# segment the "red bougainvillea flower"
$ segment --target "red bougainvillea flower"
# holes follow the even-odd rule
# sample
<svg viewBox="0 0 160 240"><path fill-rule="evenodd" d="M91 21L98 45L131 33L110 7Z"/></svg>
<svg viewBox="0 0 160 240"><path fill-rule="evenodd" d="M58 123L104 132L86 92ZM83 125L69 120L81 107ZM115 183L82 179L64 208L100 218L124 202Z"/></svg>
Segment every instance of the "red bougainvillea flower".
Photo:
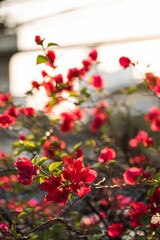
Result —
<svg viewBox="0 0 160 240"><path fill-rule="evenodd" d="M46 201L51 201L59 203L64 203L68 200L69 193L73 193L81 197L86 195L86 194L90 192L90 188L89 183L93 182L97 176L97 175L96 171L90 169L90 167L85 168L80 158L78 159L72 159L71 163L70 163L65 167L67 168L63 168L60 176L53 176L49 178L45 178L44 182L41 184L40 188L41 190L45 190L47 193L46 197Z"/></svg>
<svg viewBox="0 0 160 240"><path fill-rule="evenodd" d="M69 187L70 191L81 197L85 195L91 191L88 183L89 183L93 182L97 176L97 172L94 170L90 169L90 167L89 166L85 168L83 162L82 163L83 159L79 158L77 159L73 159L73 160L64 170L62 174L62 177L63 181L71 182L71 183Z"/></svg>
<svg viewBox="0 0 160 240"><path fill-rule="evenodd" d="M154 88L154 91L157 97L160 97L160 84L158 85Z"/></svg>
<svg viewBox="0 0 160 240"><path fill-rule="evenodd" d="M135 138L131 139L129 142L129 146L133 148L136 148L139 144L143 144L144 147L146 147L150 145L153 145L153 139L150 137L148 137L148 133L146 131L140 130Z"/></svg>
<svg viewBox="0 0 160 240"><path fill-rule="evenodd" d="M101 112L99 112L95 114L91 123L91 126L90 127L92 132L97 132L97 131L102 125L105 121L107 119L105 114Z"/></svg>
<svg viewBox="0 0 160 240"><path fill-rule="evenodd" d="M60 150L58 151L65 149L66 147L66 145L64 141L60 139L56 136L51 136L44 142L43 147L43 155L51 159L53 159L55 156L57 150Z"/></svg>
<svg viewBox="0 0 160 240"><path fill-rule="evenodd" d="M43 69L41 73L43 77L44 77L48 76L47 72L44 70Z"/></svg>
<svg viewBox="0 0 160 240"><path fill-rule="evenodd" d="M66 133L72 130L74 126L73 119L73 117L71 113L65 112L63 113L61 113L61 123L60 128L63 133Z"/></svg>
<svg viewBox="0 0 160 240"><path fill-rule="evenodd" d="M59 75L54 76L54 79L57 84L59 84L63 83L63 78L62 74L57 74Z"/></svg>
<svg viewBox="0 0 160 240"><path fill-rule="evenodd" d="M3 128L8 128L15 123L15 118L10 116L10 115L3 113L5 114L0 114L0 127Z"/></svg>
<svg viewBox="0 0 160 240"><path fill-rule="evenodd" d="M40 185L40 189L45 191L47 192L46 197L46 201L52 201L56 203L64 203L66 202L68 198L69 190L65 187L61 187L61 177L60 177L53 176L49 178L45 178L44 182Z"/></svg>
<svg viewBox="0 0 160 240"><path fill-rule="evenodd" d="M12 100L12 98L10 94L11 93L0 93L0 107L3 107Z"/></svg>
<svg viewBox="0 0 160 240"><path fill-rule="evenodd" d="M145 73L145 79L147 83L149 89L153 90L154 91L156 86L160 84L160 78L159 77L154 75L153 73L149 72L147 73Z"/></svg>
<svg viewBox="0 0 160 240"><path fill-rule="evenodd" d="M6 153L2 151L0 151L0 160L2 160L6 159Z"/></svg>
<svg viewBox="0 0 160 240"><path fill-rule="evenodd" d="M32 81L32 83L31 83L33 88L38 89L39 89L40 85L37 81Z"/></svg>
<svg viewBox="0 0 160 240"><path fill-rule="evenodd" d="M5 111L5 114L11 115L10 116L15 118L19 116L20 115L20 111L19 110L16 106L13 106L9 108Z"/></svg>
<svg viewBox="0 0 160 240"><path fill-rule="evenodd" d="M153 195L149 197L150 201L157 203L159 203L160 201L160 187L156 188L156 189L153 194Z"/></svg>
<svg viewBox="0 0 160 240"><path fill-rule="evenodd" d="M65 112L61 113L61 121L60 128L63 133L66 133L72 130L73 130L74 125L74 121L79 120L82 118L83 114L81 109L79 108L74 109L71 113L67 112Z"/></svg>
<svg viewBox="0 0 160 240"><path fill-rule="evenodd" d="M116 151L115 153L114 149L108 147L104 147L106 148L102 149L100 155L99 154L98 161L101 163L105 163L109 162L109 161L114 159L116 156Z"/></svg>
<svg viewBox="0 0 160 240"><path fill-rule="evenodd" d="M25 107L27 108L22 108L20 109L20 113L24 114L26 116L31 116L35 115L35 109L34 109L31 107Z"/></svg>
<svg viewBox="0 0 160 240"><path fill-rule="evenodd" d="M123 175L124 181L126 183L130 185L134 185L136 181L137 177L138 177L143 174L143 170L140 168L134 167L130 167L132 168L128 168Z"/></svg>
<svg viewBox="0 0 160 240"><path fill-rule="evenodd" d="M127 57L121 56L123 57L119 58L119 62L122 67L125 68L129 67L131 63L131 60Z"/></svg>
<svg viewBox="0 0 160 240"><path fill-rule="evenodd" d="M87 59L85 59L82 61L84 72L85 72L89 71L92 65L91 61Z"/></svg>
<svg viewBox="0 0 160 240"><path fill-rule="evenodd" d="M40 36L38 35L35 36L35 41L37 44L41 44L42 41Z"/></svg>
<svg viewBox="0 0 160 240"><path fill-rule="evenodd" d="M18 157L17 161L13 164L17 167L18 171L18 176L17 174L19 182L20 183L24 185L28 185L32 183L33 181L33 176L37 175L38 171L38 170L37 166L33 165L31 161L27 158L23 157L22 159L22 157Z"/></svg>
<svg viewBox="0 0 160 240"><path fill-rule="evenodd" d="M120 237L123 233L123 225L120 223L113 223L113 224L108 226L107 231L108 231L108 235L112 238Z"/></svg>
<svg viewBox="0 0 160 240"><path fill-rule="evenodd" d="M149 114L148 112L145 116L145 119L148 121L153 121L159 117L160 115L160 108L156 106L152 106L150 109Z"/></svg>
<svg viewBox="0 0 160 240"><path fill-rule="evenodd" d="M0 233L4 234L2 235L4 236L8 236L9 234L9 225L5 223L1 222L0 223ZM4 239L3 237L2 239Z"/></svg>
<svg viewBox="0 0 160 240"><path fill-rule="evenodd" d="M88 56L90 57L92 61L96 61L97 59L98 54L96 49L93 49L89 54Z"/></svg>
<svg viewBox="0 0 160 240"><path fill-rule="evenodd" d="M94 107L92 111L93 113L93 117L90 128L92 132L96 132L102 125L107 120L108 116L106 110L107 105L108 107L108 102L106 101L101 101L103 102L98 102L100 103L96 104L95 109Z"/></svg>
<svg viewBox="0 0 160 240"><path fill-rule="evenodd" d="M48 50L46 54L46 55L48 58L50 63L53 65L55 60L56 56L53 50Z"/></svg>
<svg viewBox="0 0 160 240"><path fill-rule="evenodd" d="M80 76L80 72L79 69L75 68L71 68L73 69L69 69L67 75L67 77L68 81L72 81Z"/></svg>
<svg viewBox="0 0 160 240"><path fill-rule="evenodd" d="M141 226L140 219L140 217L146 213L147 211L147 205L146 207L145 203L141 202L133 202L130 204L132 209L129 212L130 219L131 225L131 226L135 228L139 226Z"/></svg>
<svg viewBox="0 0 160 240"><path fill-rule="evenodd" d="M96 74L98 75L93 75L91 78L91 84L97 89L102 89L104 86L104 80L101 75L100 75Z"/></svg>
<svg viewBox="0 0 160 240"><path fill-rule="evenodd" d="M160 108L156 107L158 106L154 106L150 109L149 114L148 112L145 116L145 119L151 123L150 128L151 126L151 130L157 132L155 131L160 131Z"/></svg>

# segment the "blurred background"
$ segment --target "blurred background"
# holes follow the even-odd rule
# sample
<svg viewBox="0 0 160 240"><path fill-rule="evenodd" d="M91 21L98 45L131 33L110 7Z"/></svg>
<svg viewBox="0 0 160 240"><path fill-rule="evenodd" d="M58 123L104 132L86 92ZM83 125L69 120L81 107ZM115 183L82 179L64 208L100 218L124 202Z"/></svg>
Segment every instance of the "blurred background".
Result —
<svg viewBox="0 0 160 240"><path fill-rule="evenodd" d="M42 53L41 49L34 42L35 35L39 35L48 42L55 42L59 44L61 48L56 48L57 55L59 60L59 72L64 73L71 67L75 67L79 65L82 59L86 57L90 49L97 48L99 55L99 60L102 62L99 68L108 79L107 86L111 89L116 89L122 86L129 86L130 80L138 78L136 74L132 70L122 71L118 61L119 57L126 56L133 60L138 60L140 71L145 71L149 63L155 72L158 72L160 68L160 31L159 24L160 20L159 9L159 0L62 0L0 0L0 91L10 91L15 98L23 100L25 92L30 88L32 80L38 80L41 74L41 66L36 66L36 56Z"/></svg>

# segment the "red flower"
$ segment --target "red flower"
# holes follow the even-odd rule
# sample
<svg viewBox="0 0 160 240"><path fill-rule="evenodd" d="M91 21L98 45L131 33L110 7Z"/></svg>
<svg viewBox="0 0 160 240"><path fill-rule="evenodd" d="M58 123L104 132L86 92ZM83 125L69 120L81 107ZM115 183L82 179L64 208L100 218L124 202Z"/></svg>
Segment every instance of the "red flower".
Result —
<svg viewBox="0 0 160 240"><path fill-rule="evenodd" d="M91 125L91 131L96 132L101 126L105 121L106 119L106 115L104 113L100 112L98 113L95 115L94 115Z"/></svg>
<svg viewBox="0 0 160 240"><path fill-rule="evenodd" d="M32 81L32 87L38 89L39 89L40 85L37 81Z"/></svg>
<svg viewBox="0 0 160 240"><path fill-rule="evenodd" d="M97 59L98 54L96 49L94 49L89 53L89 57L90 57L92 61L96 61Z"/></svg>
<svg viewBox="0 0 160 240"><path fill-rule="evenodd" d="M66 145L64 141L60 139L56 136L51 136L44 142L43 147L43 152L44 156L48 157L52 159L54 158L57 150L62 150L66 148Z"/></svg>
<svg viewBox="0 0 160 240"><path fill-rule="evenodd" d="M54 76L54 79L57 84L59 84L63 83L63 78L62 74L57 74L59 75Z"/></svg>
<svg viewBox="0 0 160 240"><path fill-rule="evenodd" d="M5 236L9 235L9 225L5 223L1 222L0 223L0 233L4 234L2 235ZM2 237L2 239L3 239L3 238Z"/></svg>
<svg viewBox="0 0 160 240"><path fill-rule="evenodd" d="M160 131L160 108L156 107L158 106L153 106L150 110L148 114L145 115L145 119L150 122L151 122L151 127L152 131Z"/></svg>
<svg viewBox="0 0 160 240"><path fill-rule="evenodd" d="M127 57L122 56L119 60L120 65L124 68L126 68L130 66L131 62L131 60Z"/></svg>
<svg viewBox="0 0 160 240"><path fill-rule="evenodd" d="M145 115L145 119L148 121L152 121L156 119L160 116L160 108L156 107L158 106L155 106L151 107L150 111L148 111L150 112Z"/></svg>
<svg viewBox="0 0 160 240"><path fill-rule="evenodd" d="M71 81L80 76L80 72L79 69L75 68L71 68L73 69L69 69L67 75L68 81Z"/></svg>
<svg viewBox="0 0 160 240"><path fill-rule="evenodd" d="M120 223L113 223L112 225L108 226L108 230L107 228L108 232L108 234L111 238L120 237L122 235L123 231L123 225Z"/></svg>
<svg viewBox="0 0 160 240"><path fill-rule="evenodd" d="M93 182L97 175L96 171L90 169L90 167L85 168L83 164L81 159L72 159L70 163L65 167L67 168L63 168L61 175L57 177L53 176L49 178L45 178L44 182L41 184L40 188L41 190L45 190L47 192L46 196L46 200L55 202L64 203L67 201L69 193L74 193L80 197L85 195L90 192L90 188L89 183Z"/></svg>
<svg viewBox="0 0 160 240"><path fill-rule="evenodd" d="M156 188L156 189L151 197L149 197L150 201L157 203L159 203L160 201L160 187Z"/></svg>
<svg viewBox="0 0 160 240"><path fill-rule="evenodd" d="M43 69L41 73L43 77L48 76L48 73L47 75L46 70L45 72Z"/></svg>
<svg viewBox="0 0 160 240"><path fill-rule="evenodd" d="M133 167L130 168L129 167L123 175L123 176L125 183L126 183L130 185L134 185L137 178L138 177L141 175L142 175L143 172L141 168Z"/></svg>
<svg viewBox="0 0 160 240"><path fill-rule="evenodd" d="M40 36L38 35L35 36L35 41L37 44L41 44L42 41Z"/></svg>
<svg viewBox="0 0 160 240"><path fill-rule="evenodd" d="M71 113L65 112L61 114L61 123L60 127L62 132L65 133L66 133L72 130L74 125L73 121L74 119L73 120L73 115Z"/></svg>
<svg viewBox="0 0 160 240"><path fill-rule="evenodd" d="M77 159L78 160L73 159L72 161L63 172L62 175L63 182L64 181L70 181L71 183L69 187L70 191L81 197L85 195L90 192L90 187L88 183L90 183L94 181L97 176L97 172L93 170L91 170L89 166L86 169L84 166L81 160L81 158Z"/></svg>
<svg viewBox="0 0 160 240"><path fill-rule="evenodd" d="M92 64L90 60L86 59L85 58L82 62L84 71L86 72L87 70L88 72Z"/></svg>
<svg viewBox="0 0 160 240"><path fill-rule="evenodd" d="M106 147L103 149L102 150L98 158L98 161L101 163L106 163L111 160L113 160L116 156L116 151L115 153L114 149L107 147Z"/></svg>
<svg viewBox="0 0 160 240"><path fill-rule="evenodd" d="M48 50L46 55L48 58L51 64L53 64L55 60L56 57L54 51L50 50Z"/></svg>
<svg viewBox="0 0 160 240"><path fill-rule="evenodd" d="M139 144L143 144L144 146L145 147L146 147L153 144L153 139L149 137L148 138L148 133L142 130L140 130L135 138L131 139L129 142L129 146L133 148L136 148Z"/></svg>
<svg viewBox="0 0 160 240"><path fill-rule="evenodd" d="M33 180L33 176L37 174L38 170L37 166L33 165L31 161L27 158L23 157L24 158L18 157L17 161L13 164L17 167L18 171L18 175L17 175L19 180L19 184L20 183L24 185L28 185L31 184Z"/></svg>
<svg viewBox="0 0 160 240"><path fill-rule="evenodd" d="M135 228L141 225L140 221L140 217L146 213L147 211L147 206L142 202L132 202L131 205L132 209L129 212L129 214L131 222L131 226L134 228Z"/></svg>
<svg viewBox="0 0 160 240"><path fill-rule="evenodd" d="M0 160L4 160L6 157L6 153L2 151L0 151Z"/></svg>
<svg viewBox="0 0 160 240"><path fill-rule="evenodd" d="M31 107L27 107L25 108L21 108L20 111L22 113L26 116L31 116L35 115L35 110Z"/></svg>
<svg viewBox="0 0 160 240"><path fill-rule="evenodd" d="M11 101L12 98L10 94L8 93L0 93L0 107L4 107L7 103Z"/></svg>
<svg viewBox="0 0 160 240"><path fill-rule="evenodd" d="M15 123L15 118L14 118L9 115L5 113L4 114L0 114L0 127L4 128L8 128Z"/></svg>
<svg viewBox="0 0 160 240"><path fill-rule="evenodd" d="M18 108L15 106L13 106L9 108L5 111L5 114L11 115L10 116L15 118L19 116L20 112Z"/></svg>
<svg viewBox="0 0 160 240"><path fill-rule="evenodd" d="M159 77L154 75L153 73L149 72L145 74L146 81L148 85L148 89L149 88L154 91L155 87L159 84L160 84L160 78Z"/></svg>
<svg viewBox="0 0 160 240"><path fill-rule="evenodd" d="M99 75L93 75L91 79L91 82L94 87L98 89L102 89L104 86L104 79Z"/></svg>

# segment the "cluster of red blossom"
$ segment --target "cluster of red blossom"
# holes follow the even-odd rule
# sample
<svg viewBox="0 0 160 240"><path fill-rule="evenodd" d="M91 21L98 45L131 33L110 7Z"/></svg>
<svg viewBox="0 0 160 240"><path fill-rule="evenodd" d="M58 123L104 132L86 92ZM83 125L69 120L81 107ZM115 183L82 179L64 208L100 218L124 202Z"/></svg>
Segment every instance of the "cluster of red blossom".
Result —
<svg viewBox="0 0 160 240"><path fill-rule="evenodd" d="M35 114L35 110L33 108L29 107L18 107L13 104L11 95L8 93L0 93L0 107L1 109L6 107L7 106L8 106L7 110L4 110L4 112L0 114L0 127L4 128L8 128L9 127L15 123L17 117L21 114L26 116L33 116Z"/></svg>
<svg viewBox="0 0 160 240"><path fill-rule="evenodd" d="M90 184L97 178L97 172L91 169L89 165L85 168L84 163L83 149L79 148L73 153L67 153L65 141L55 135L51 135L46 139L42 145L43 152L42 154L50 160L55 160L57 152L64 151L65 155L57 153L61 161L55 171L49 171L43 175L40 166L28 158L22 157L18 157L14 164L18 170L17 178L20 184L27 185L32 184L35 177L40 173L43 179L40 183L40 190L45 191L45 201L51 201L55 203L65 204L71 198L73 194L82 197L88 194L91 190ZM155 184L153 193L146 196L151 203L147 204L139 201L132 203L132 199L121 194L111 198L117 202L117 208L124 209L129 204L129 209L127 213L130 218L131 226L134 228L142 225L142 216L149 216L150 220L149 227L156 229L160 224L160 207L159 203L160 195L159 181L153 172L143 170L141 167L134 166L126 169L122 176L122 179L112 179L112 182L131 186L142 183L148 183ZM41 86L46 90L47 96L51 99L45 109L51 110L56 100L56 104L64 100L60 93L65 92L69 92L74 90L74 81L77 79L81 80L97 60L97 52L94 48L89 54L87 58L82 61L82 66L80 69L76 68L69 69L66 81L61 74L50 76L46 71L42 71L43 81L41 84L36 81L32 81L32 90L35 89L39 90ZM0 93L0 108L9 107L0 116L0 127L7 128L14 124L17 117L21 114L28 116L33 116L36 112L31 108L22 108L14 106L10 94L6 94ZM107 101L102 101L93 108L93 117L91 121L90 130L95 134L102 125L107 122L108 116L106 109L108 105ZM62 133L67 133L73 130L75 121L80 121L84 114L78 106L71 112L64 112L61 114L60 129ZM129 148L134 149L140 147L149 147L155 145L153 140L146 131L140 130L135 137L128 142ZM145 118L151 125L151 130L156 132L160 131L160 108L156 107L152 107L149 113L145 114ZM117 154L115 150L108 145L101 149L97 158L98 164L102 166L115 159ZM159 97L160 91L160 78L155 76L151 73L146 73L145 78L148 88L154 92L157 97ZM122 236L124 229L123 223L117 222L107 225L107 233L109 237L114 238ZM89 226L99 223L106 218L106 214L102 212L98 215L94 215L81 219L82 225ZM56 53L52 50L47 50L45 53L46 64L55 69L56 67ZM91 79L91 85L98 90L104 88L104 79L99 75L94 75ZM121 57L119 60L120 65L124 68L135 65L128 57ZM129 159L130 163L138 163L145 160L145 155L140 155ZM2 234L7 236L9 228L7 224L0 222L0 230ZM1 177L0 182L6 183L1 185L5 189L10 188L8 177ZM43 46L43 40L40 36L36 36L35 40L37 44ZM101 199L101 206L108 206L106 199ZM4 152L0 152L0 160L4 160L6 156ZM25 136L21 136L22 142Z"/></svg>
<svg viewBox="0 0 160 240"><path fill-rule="evenodd" d="M81 157L77 159L74 158L70 160L69 164L61 169L60 174L57 175L59 176L53 175L44 178L44 182L40 184L40 189L46 191L46 201L52 201L58 203L64 203L68 200L69 194L73 193L81 197L85 195L90 192L90 188L89 183L93 182L97 176L97 174L95 170L91 170L89 166L85 168L83 162L84 157ZM15 163L16 168L17 167L18 171L18 175L19 183L26 185L28 185L32 183L33 179L33 177L37 175L38 173L38 167L32 163L29 159L25 158L21 158L19 157Z"/></svg>
<svg viewBox="0 0 160 240"><path fill-rule="evenodd" d="M69 69L66 78L61 74L58 74L53 76L49 75L46 71L43 70L42 73L43 80L40 84L36 81L32 81L32 91L34 88L39 90L40 86L44 88L47 94L47 96L51 98L49 102L47 104L45 108L48 111L50 111L55 103L57 104L66 99L62 96L63 91L64 92L69 92L74 91L74 84L76 79L81 80L90 69L91 69L92 65L96 63L97 59L97 52L94 48L88 55L87 58L82 61L82 67L80 68L73 68ZM56 55L54 51L52 50L48 50L44 52L46 60L46 64L53 68L56 68L55 64L56 60ZM104 81L100 75L93 75L91 80L91 84L96 88L99 89L103 88ZM35 39L36 43L43 46L43 41L40 36L36 36Z"/></svg>
<svg viewBox="0 0 160 240"><path fill-rule="evenodd" d="M133 148L135 148L140 144L141 144L145 147L152 145L154 144L152 143L154 143L152 138L150 137L148 137L148 133L146 131L142 130L140 130L137 135L138 136L136 136L129 141L129 146Z"/></svg>

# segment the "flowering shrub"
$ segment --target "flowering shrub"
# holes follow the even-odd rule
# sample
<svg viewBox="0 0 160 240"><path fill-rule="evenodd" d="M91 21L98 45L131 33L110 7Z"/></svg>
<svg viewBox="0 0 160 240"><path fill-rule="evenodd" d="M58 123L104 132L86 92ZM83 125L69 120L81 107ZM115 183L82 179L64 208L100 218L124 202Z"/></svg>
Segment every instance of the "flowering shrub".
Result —
<svg viewBox="0 0 160 240"><path fill-rule="evenodd" d="M45 64L42 73L42 80L32 81L31 87L26 94L31 96L42 89L45 91L48 100L42 112L31 107L16 105L10 93L0 93L0 128L2 132L15 133L10 153L0 149L0 239L17 240L27 239L34 240L55 240L84 239L91 240L104 239L143 240L160 239L160 172L159 153L160 109L158 105L160 88L160 78L149 71L143 74L143 81L132 88L120 89L118 97L113 93L108 93L105 88L106 80L99 74L95 74L88 78L88 86L82 84L86 79L90 70L99 63L98 52L94 49L88 53L87 57L82 60L80 67L74 67L68 70L66 76L57 73L56 52L53 48L59 46L55 43L49 43L45 47L45 40L36 35L35 40L36 44L41 46L43 53L37 57L36 64ZM150 96L155 97L157 104L146 112L138 112L135 116L131 111L132 106L128 107L125 101L120 101L120 95L125 94L126 98L132 93L134 97L134 91L140 94L146 93ZM54 107L65 101L74 103L74 108L69 111L62 111L58 117L53 113ZM119 60L120 65L124 70L129 67L134 68L139 64L123 55ZM45 65L52 70L52 74L45 69Z"/></svg>

